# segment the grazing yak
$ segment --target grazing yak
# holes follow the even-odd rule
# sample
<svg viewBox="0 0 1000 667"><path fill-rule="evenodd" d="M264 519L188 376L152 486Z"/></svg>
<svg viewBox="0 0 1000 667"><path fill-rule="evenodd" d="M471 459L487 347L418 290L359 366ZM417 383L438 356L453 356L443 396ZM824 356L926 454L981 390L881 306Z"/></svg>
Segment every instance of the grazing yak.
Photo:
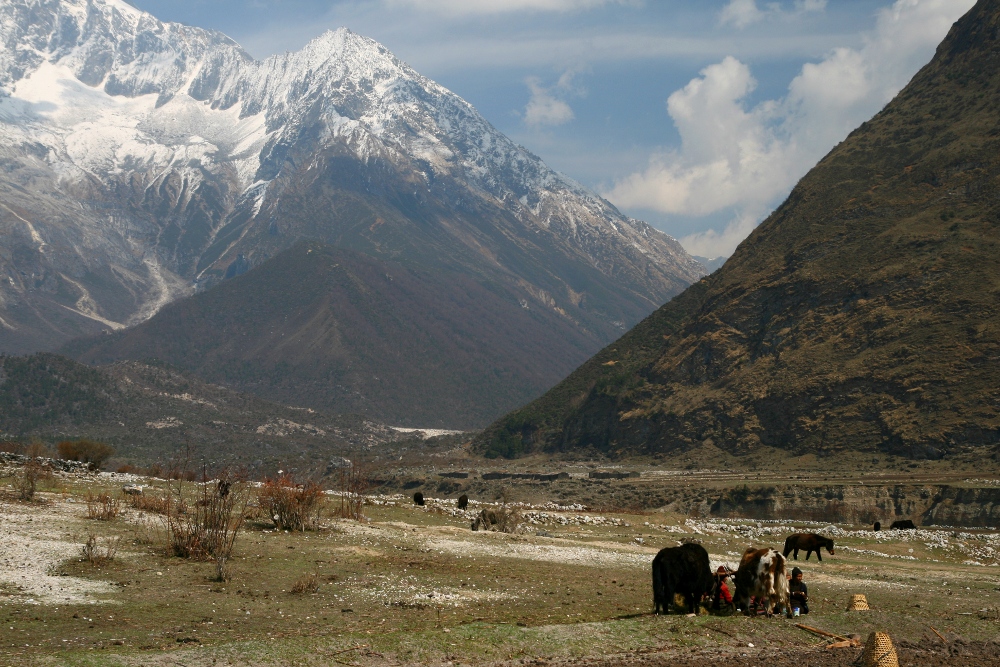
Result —
<svg viewBox="0 0 1000 667"><path fill-rule="evenodd" d="M783 556L787 559L790 553L794 552L793 557L797 561L799 550L807 551L805 559L808 561L810 555L814 552L817 554L817 558L822 562L821 549L824 548L832 555L834 554L834 543L832 539L813 533L799 533L788 536L785 541L783 552Z"/></svg>
<svg viewBox="0 0 1000 667"><path fill-rule="evenodd" d="M772 617L772 609L779 605L790 612L789 599L789 586L785 566L786 560L782 554L773 549L755 549L751 547L744 552L735 578L736 584L736 593L735 598L738 607L744 610L747 615L751 615L750 598L755 598L757 604L763 603L765 612L768 617Z"/></svg>
<svg viewBox="0 0 1000 667"><path fill-rule="evenodd" d="M710 567L708 553L700 544L687 543L676 547L663 548L655 557L652 564L652 578L654 605L654 613L668 614L676 593L684 594L689 613L696 613L698 605L704 595L712 593L715 582Z"/></svg>
<svg viewBox="0 0 1000 667"><path fill-rule="evenodd" d="M461 510L465 510L468 506L468 502L469 500L467 494L462 494L457 501L457 507Z"/></svg>
<svg viewBox="0 0 1000 667"><path fill-rule="evenodd" d="M890 529L913 530L917 529L912 520L907 519L905 520L896 520L890 525Z"/></svg>
<svg viewBox="0 0 1000 667"><path fill-rule="evenodd" d="M423 493L418 491L414 494L413 499L414 503L419 506L424 506L425 504Z"/></svg>

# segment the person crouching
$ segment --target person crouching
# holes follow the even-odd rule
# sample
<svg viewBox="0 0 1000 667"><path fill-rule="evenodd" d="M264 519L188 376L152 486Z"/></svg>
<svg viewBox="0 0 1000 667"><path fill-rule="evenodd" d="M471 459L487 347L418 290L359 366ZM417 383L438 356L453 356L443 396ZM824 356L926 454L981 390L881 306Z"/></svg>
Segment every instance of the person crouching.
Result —
<svg viewBox="0 0 1000 667"><path fill-rule="evenodd" d="M806 584L803 581L803 572L796 566L792 571L789 584L790 598L790 606L793 608L798 608L800 614L804 615L809 613L808 602L808 593Z"/></svg>
<svg viewBox="0 0 1000 667"><path fill-rule="evenodd" d="M722 610L723 604L728 608L733 609L733 599L725 580L729 577L729 573L724 566L720 566L717 570L716 575L716 584L712 604L712 610Z"/></svg>

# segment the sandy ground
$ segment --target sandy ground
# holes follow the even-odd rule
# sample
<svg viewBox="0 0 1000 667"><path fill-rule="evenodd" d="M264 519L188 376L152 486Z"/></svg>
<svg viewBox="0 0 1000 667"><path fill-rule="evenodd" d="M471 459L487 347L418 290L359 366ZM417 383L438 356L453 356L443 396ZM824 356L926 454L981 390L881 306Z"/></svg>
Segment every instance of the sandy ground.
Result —
<svg viewBox="0 0 1000 667"><path fill-rule="evenodd" d="M54 574L60 563L72 558L80 558L81 546L86 539L87 532L81 504L48 499L45 506L28 508L16 503L0 502L0 604L58 604L62 603L85 604L101 603L114 589L105 583Z"/></svg>

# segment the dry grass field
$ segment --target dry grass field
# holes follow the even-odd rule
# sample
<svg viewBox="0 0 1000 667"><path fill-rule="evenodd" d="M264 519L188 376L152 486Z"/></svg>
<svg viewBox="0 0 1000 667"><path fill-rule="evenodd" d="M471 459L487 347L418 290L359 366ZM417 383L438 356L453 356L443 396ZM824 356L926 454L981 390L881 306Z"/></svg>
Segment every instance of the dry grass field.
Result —
<svg viewBox="0 0 1000 667"><path fill-rule="evenodd" d="M457 510L454 498L429 498L422 508L403 495L371 496L360 521L337 518L340 499L327 495L314 531L279 531L258 510L237 537L229 581L218 581L215 563L167 556L164 516L132 507L121 494L123 483L145 483L145 498L162 497L165 481L107 474L57 475L40 481L33 501L15 500L16 467L0 483L5 499L0 502L0 665L244 665L571 664L575 665L744 663L763 660L775 665L850 665L860 654L860 649L826 649L827 640L797 628L791 619L708 614L652 616L649 564L658 549L691 539L704 544L715 562L734 563L748 545L780 547L786 534L804 529L834 536L837 554L798 562L810 586L812 614L799 620L839 636L887 630L898 645L902 664L988 665L1000 662L1000 532L964 529L871 532L867 526L687 517L663 512L607 513L543 502L518 507L521 528L514 534L470 531L470 520L482 507L474 497L467 512ZM121 499L116 517L92 520L97 493ZM847 603L853 593L865 593L873 610L848 613ZM200 488L190 482L182 491L192 507ZM85 560L83 548L90 538L97 557ZM109 547L117 548L113 559L101 561Z"/></svg>

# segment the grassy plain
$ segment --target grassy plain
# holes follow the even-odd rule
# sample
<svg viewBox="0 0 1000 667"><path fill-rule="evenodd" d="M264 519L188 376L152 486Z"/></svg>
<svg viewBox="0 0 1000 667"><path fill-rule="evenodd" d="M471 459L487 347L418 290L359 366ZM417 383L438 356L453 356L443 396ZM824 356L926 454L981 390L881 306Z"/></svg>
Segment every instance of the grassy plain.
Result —
<svg viewBox="0 0 1000 667"><path fill-rule="evenodd" d="M790 619L717 615L652 617L648 566L657 550L690 538L703 543L715 561L733 563L748 544L779 547L788 531L825 529L824 524L692 518L661 512L621 513L522 507L524 532L512 535L469 531L469 513L458 512L452 499L432 500L423 508L400 496L382 496L365 507L366 522L334 519L335 499L330 501L319 530L300 533L278 531L264 521L250 523L237 543L233 579L214 582L214 565L165 556L161 517L128 509L111 522L86 519L86 493L121 489L121 475L58 476L46 482L33 503L3 501L0 517L0 665L242 665L582 663L591 664L694 664L710 660L768 660L775 665L808 657L806 664L850 664L859 650L824 651L822 639L795 627ZM820 562L800 560L814 603L807 624L841 635L887 629L907 656L919 656L923 664L988 664L1000 654L995 640L1000 632L1000 537L995 532L938 530L873 534L859 526L835 526L837 552ZM99 566L81 560L80 549L91 534L102 544L118 536L122 543L115 561ZM874 610L864 613L844 611L852 593L865 593ZM292 593L295 583L313 574L319 585L315 592ZM947 645L933 634L932 626L946 637Z"/></svg>

